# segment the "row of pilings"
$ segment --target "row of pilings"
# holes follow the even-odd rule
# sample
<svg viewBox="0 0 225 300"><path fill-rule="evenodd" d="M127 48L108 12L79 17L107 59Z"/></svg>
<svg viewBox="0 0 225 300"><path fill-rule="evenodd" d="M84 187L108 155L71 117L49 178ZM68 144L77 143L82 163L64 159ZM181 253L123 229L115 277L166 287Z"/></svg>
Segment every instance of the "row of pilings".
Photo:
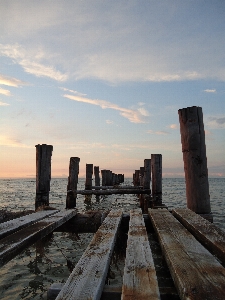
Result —
<svg viewBox="0 0 225 300"><path fill-rule="evenodd" d="M194 106L178 110L180 126L181 141L182 147L186 188L187 207L198 214L204 215L211 214L207 163L205 137L202 108ZM44 144L42 145L36 145L36 196L35 207L43 205L49 205L49 195L51 175L51 159L53 146ZM162 154L152 154L150 159L146 159L143 166L139 170L135 170L133 177L133 182L135 186L142 186L147 189L149 188L152 172L152 194L159 203L162 199ZM79 164L80 158L76 157L72 157L70 161L69 174L67 190L68 203L73 203L72 198L77 188L79 169ZM92 189L92 180L93 170L95 175L95 186L100 186L99 167L95 166L94 169L92 164L86 164L86 175L85 190ZM109 170L102 170L102 185L114 185L123 182L124 179L123 174L115 174ZM74 208L74 204L68 206Z"/></svg>

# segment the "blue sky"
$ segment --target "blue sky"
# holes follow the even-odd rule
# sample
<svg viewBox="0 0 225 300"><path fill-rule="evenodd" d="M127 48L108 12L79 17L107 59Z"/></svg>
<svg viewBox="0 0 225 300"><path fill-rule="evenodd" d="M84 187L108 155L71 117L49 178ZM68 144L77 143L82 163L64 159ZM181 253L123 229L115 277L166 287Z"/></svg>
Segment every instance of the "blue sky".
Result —
<svg viewBox="0 0 225 300"><path fill-rule="evenodd" d="M69 159L72 155L80 157L80 176L85 176L85 163L92 163L103 169L110 169L116 173L124 173L128 177L132 177L134 170L142 166L145 159L158 152L163 156L163 177L175 177L184 176L178 116L178 109L190 106L201 106L203 110L209 175L213 177L218 176L225 176L225 49L225 1L150 1L102 1L36 1L28 0L14 1L2 1L0 13L0 156L1 163L0 177L26 177L35 176L35 144L53 144L52 175L56 177L68 176Z"/></svg>

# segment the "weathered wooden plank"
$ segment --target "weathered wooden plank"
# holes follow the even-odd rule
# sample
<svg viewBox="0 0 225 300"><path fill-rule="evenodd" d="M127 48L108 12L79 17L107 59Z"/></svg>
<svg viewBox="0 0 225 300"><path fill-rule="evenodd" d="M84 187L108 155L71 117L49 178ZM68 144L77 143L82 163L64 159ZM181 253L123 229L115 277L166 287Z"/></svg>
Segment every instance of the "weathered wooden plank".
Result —
<svg viewBox="0 0 225 300"><path fill-rule="evenodd" d="M150 194L151 192L151 190L149 189L144 189L146 190L140 189L109 189L105 190L78 190L75 192L76 194L87 195L105 195L122 194Z"/></svg>
<svg viewBox="0 0 225 300"><path fill-rule="evenodd" d="M8 221L0 224L0 239L1 239L10 234L14 233L14 232L31 225L36 222L49 216L54 214L58 212L58 210L46 210L44 211L40 211L24 216L11 220Z"/></svg>
<svg viewBox="0 0 225 300"><path fill-rule="evenodd" d="M160 299L159 291L155 269L152 255L144 222L142 215L141 209L135 209L130 211L130 219L125 264L123 280L122 295L121 299L124 300L153 299Z"/></svg>
<svg viewBox="0 0 225 300"><path fill-rule="evenodd" d="M225 232L221 229L215 225L211 223L189 209L185 208L175 208L172 212L175 217L198 239L206 248L216 256L225 264Z"/></svg>
<svg viewBox="0 0 225 300"><path fill-rule="evenodd" d="M149 209L149 214L158 236L161 247L179 295L181 299L196 299L203 300L201 299L214 300L225 299L225 270L212 254L201 245L182 224L179 223L167 209Z"/></svg>
<svg viewBox="0 0 225 300"><path fill-rule="evenodd" d="M0 242L0 266L4 265L18 254L24 249L28 247L36 242L50 233L55 229L74 216L75 216L76 212L75 210L70 210L68 211L61 211L55 214L28 227L14 233L4 238Z"/></svg>
<svg viewBox="0 0 225 300"><path fill-rule="evenodd" d="M117 233L122 216L122 210L112 210L108 215L94 236L91 242L77 264L72 272L63 288L56 299L58 300L61 299L65 300L68 299L77 299L81 300L94 299L100 299L105 282L110 261Z"/></svg>

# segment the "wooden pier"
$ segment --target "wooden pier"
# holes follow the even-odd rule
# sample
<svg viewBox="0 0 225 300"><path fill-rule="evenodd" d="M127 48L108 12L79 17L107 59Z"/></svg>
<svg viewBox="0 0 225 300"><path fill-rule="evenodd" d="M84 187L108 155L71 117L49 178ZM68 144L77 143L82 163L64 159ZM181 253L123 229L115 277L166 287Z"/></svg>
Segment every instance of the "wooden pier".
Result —
<svg viewBox="0 0 225 300"><path fill-rule="evenodd" d="M202 111L197 107L179 110L181 129L181 136L185 170L187 195L187 208L174 208L171 212L163 205L162 176L162 154L151 154L151 159L145 159L143 166L133 172L133 186L123 186L124 175L114 173L109 170L99 170L99 166L91 164L86 164L86 178L84 190L77 190L80 157L74 157L70 158L67 192L64 210L48 210L40 211L0 224L0 268L26 248L56 231L80 233L87 232L95 232L93 238L64 284L55 283L48 289L48 300L78 299L83 300L97 299L105 300L116 299L131 300L145 299L204 300L225 300L225 232L213 224L207 183L208 179L204 138L198 137L204 135ZM140 206L125 213L120 209L112 209L108 212L98 212L99 217L93 223L92 215L78 213L76 206L77 195L113 195L116 194L133 194ZM37 171L37 183L35 209L43 205L48 206L51 174L51 164L52 146L44 145L36 145ZM108 286L106 280L109 273L113 251L120 246L121 240L125 248L125 255L123 273L123 279L120 286ZM95 186L91 185L93 172L95 177ZM169 276L172 284L168 284L165 276ZM99 173L103 174L101 186ZM187 130L187 126L191 126L191 130ZM195 176L193 181L192 175L194 171ZM161 276L162 270L166 275ZM150 185L152 180L152 190Z"/></svg>

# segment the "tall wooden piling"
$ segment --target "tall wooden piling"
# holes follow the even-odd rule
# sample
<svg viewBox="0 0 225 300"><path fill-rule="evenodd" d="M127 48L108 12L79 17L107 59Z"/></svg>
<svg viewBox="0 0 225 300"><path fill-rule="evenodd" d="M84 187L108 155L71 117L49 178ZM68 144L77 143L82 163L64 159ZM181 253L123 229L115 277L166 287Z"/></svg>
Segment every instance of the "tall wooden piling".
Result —
<svg viewBox="0 0 225 300"><path fill-rule="evenodd" d="M106 186L106 178L107 170L101 170L102 178L102 186Z"/></svg>
<svg viewBox="0 0 225 300"><path fill-rule="evenodd" d="M144 173L143 188L146 189L150 189L151 173L151 159L144 159Z"/></svg>
<svg viewBox="0 0 225 300"><path fill-rule="evenodd" d="M51 171L51 159L53 148L53 146L51 145L42 144L42 145L39 144L35 146L36 148L36 192L35 205L35 209L39 208L38 207L43 205L48 206L49 204L49 193L50 189Z"/></svg>
<svg viewBox="0 0 225 300"><path fill-rule="evenodd" d="M69 169L69 173L67 189L66 208L72 208L76 207L76 199L77 195L76 194L78 179L79 170L79 166L80 158L78 157L71 157L70 160Z"/></svg>
<svg viewBox="0 0 225 300"><path fill-rule="evenodd" d="M205 134L204 129L202 108L194 106L193 107L189 107L178 110L180 126L181 139L183 156L186 185L187 207L193 211L200 214L207 214L211 213L210 200L209 190L208 175L207 162L205 140Z"/></svg>
<svg viewBox="0 0 225 300"><path fill-rule="evenodd" d="M158 205L162 204L162 155L160 154L151 154L151 160L152 178L152 192L153 202Z"/></svg>
<svg viewBox="0 0 225 300"><path fill-rule="evenodd" d="M99 166L94 166L94 170L95 182L95 186L100 186L100 181L99 170Z"/></svg>
<svg viewBox="0 0 225 300"><path fill-rule="evenodd" d="M92 182L93 168L93 164L86 164L86 179L85 186L85 190L91 190L92 188Z"/></svg>

